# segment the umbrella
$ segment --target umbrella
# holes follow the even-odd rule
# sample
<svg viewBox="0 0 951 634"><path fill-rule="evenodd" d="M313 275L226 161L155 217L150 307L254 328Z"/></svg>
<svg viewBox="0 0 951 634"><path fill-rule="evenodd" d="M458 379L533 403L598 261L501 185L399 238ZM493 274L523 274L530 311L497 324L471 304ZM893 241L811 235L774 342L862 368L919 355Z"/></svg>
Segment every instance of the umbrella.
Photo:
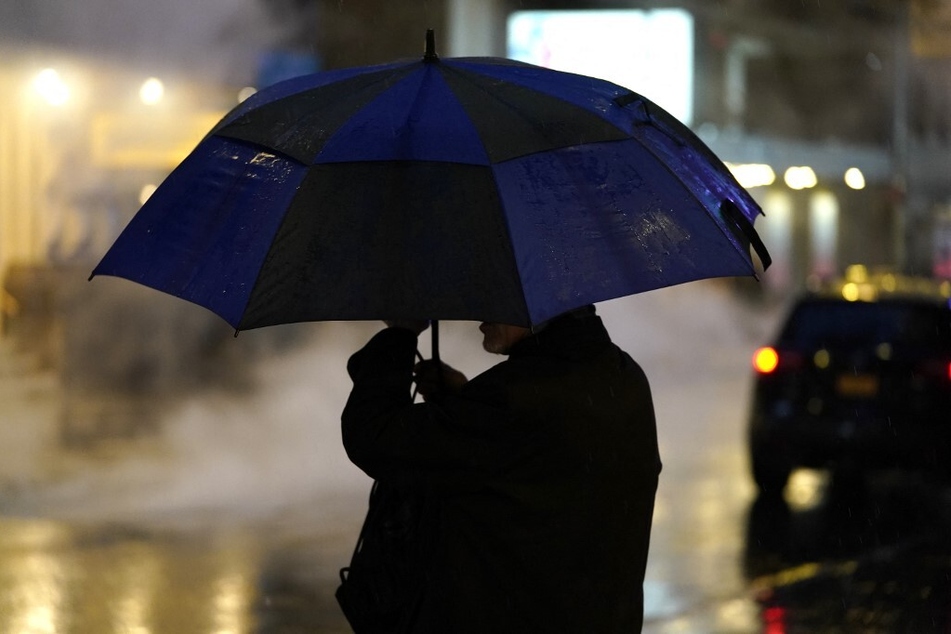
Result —
<svg viewBox="0 0 951 634"><path fill-rule="evenodd" d="M92 273L126 278L207 307L238 330L310 320L430 319L476 320L531 326L578 306L703 278L756 275L751 246L766 268L770 258L751 225L761 209L721 162L688 128L644 97L610 82L498 58L438 58L430 30L423 59L304 75L261 90L225 116L143 205Z"/></svg>

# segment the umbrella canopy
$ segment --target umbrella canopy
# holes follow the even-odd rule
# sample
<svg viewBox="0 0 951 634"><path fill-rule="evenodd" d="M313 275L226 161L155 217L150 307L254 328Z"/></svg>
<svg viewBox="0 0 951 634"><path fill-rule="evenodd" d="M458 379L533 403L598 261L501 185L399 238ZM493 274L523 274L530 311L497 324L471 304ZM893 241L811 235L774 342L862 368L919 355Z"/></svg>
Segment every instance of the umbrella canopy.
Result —
<svg viewBox="0 0 951 634"><path fill-rule="evenodd" d="M770 261L751 225L761 209L693 132L646 98L606 81L497 58L437 58L430 35L424 59L301 76L258 92L229 113L150 197L92 273L120 276L207 307L239 330L309 320L454 319L533 325L578 306L703 278L755 274L751 244L766 267Z"/></svg>

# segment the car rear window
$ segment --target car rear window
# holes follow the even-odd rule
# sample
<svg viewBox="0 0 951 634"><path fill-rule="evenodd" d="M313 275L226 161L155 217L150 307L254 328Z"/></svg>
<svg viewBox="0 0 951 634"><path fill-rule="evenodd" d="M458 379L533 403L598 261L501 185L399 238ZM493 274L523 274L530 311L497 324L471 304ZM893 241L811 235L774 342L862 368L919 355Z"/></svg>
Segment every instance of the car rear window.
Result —
<svg viewBox="0 0 951 634"><path fill-rule="evenodd" d="M780 337L782 343L805 347L817 347L843 345L854 343L889 343L895 345L932 347L938 350L951 350L951 308L929 303L908 301L850 302L838 300L813 299L801 302L792 312Z"/></svg>

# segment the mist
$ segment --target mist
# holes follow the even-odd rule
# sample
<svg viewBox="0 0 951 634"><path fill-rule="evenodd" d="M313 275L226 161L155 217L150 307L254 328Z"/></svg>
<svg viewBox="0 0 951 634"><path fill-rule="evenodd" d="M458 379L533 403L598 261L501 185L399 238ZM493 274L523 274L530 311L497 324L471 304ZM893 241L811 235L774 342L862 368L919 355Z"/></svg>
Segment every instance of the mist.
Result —
<svg viewBox="0 0 951 634"><path fill-rule="evenodd" d="M61 518L156 523L228 524L264 521L287 513L325 519L362 510L372 481L349 462L341 444L339 421L351 384L345 370L347 359L382 326L371 322L309 324L309 334L295 348L263 356L253 369L253 379L246 390L212 389L186 394L164 404L155 435L100 444L87 453L59 449L54 441L57 410L21 394L18 421L4 420L0 428L6 436L0 444L0 486L6 490L7 511ZM704 409L711 404L700 395L685 400L684 395L713 373L744 375L750 348L773 329L772 312L737 300L726 284L708 280L603 303L598 309L615 341L643 365L654 388L661 447L680 443L665 437L667 419L693 417L702 430ZM440 356L470 378L502 359L483 352L476 322L442 322ZM31 394L56 397L56 385L35 377ZM420 352L429 357L429 338L425 332L420 339ZM240 336L255 337L255 330Z"/></svg>

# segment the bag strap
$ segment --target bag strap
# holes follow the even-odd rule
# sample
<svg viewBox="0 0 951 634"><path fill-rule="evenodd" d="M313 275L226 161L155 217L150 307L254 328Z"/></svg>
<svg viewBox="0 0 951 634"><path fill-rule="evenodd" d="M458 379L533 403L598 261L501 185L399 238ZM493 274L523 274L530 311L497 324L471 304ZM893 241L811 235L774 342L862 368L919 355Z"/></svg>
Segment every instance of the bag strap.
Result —
<svg viewBox="0 0 951 634"><path fill-rule="evenodd" d="M368 512L363 524L351 558L351 562L360 551L363 545L373 513L375 495L380 481L374 480L368 499ZM339 569L339 574L341 583L346 583L350 569L350 565Z"/></svg>

